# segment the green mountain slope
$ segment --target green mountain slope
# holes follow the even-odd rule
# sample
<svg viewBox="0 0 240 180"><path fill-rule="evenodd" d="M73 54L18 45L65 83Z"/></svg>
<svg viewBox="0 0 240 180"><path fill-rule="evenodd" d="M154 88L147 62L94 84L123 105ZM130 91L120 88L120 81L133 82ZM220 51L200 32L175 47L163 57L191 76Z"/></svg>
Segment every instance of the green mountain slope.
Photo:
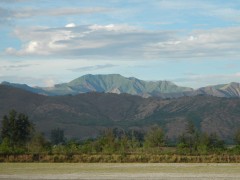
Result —
<svg viewBox="0 0 240 180"><path fill-rule="evenodd" d="M223 98L208 96L204 96L184 97L176 99L142 98L142 97L125 94L101 93L86 93L73 96L72 95L62 96L44 96L32 93L19 89L8 86L0 85L0 117L7 113L12 109L28 114L30 118L36 124L36 128L48 135L52 129L58 127L64 129L68 138L84 138L97 136L104 128L118 127L126 129L140 129L144 130L150 126L156 124L161 125L170 139L176 139L180 134L184 132L187 121L190 120L200 129L208 133L216 133L221 137L229 141L232 137L234 133L240 125L240 98Z"/></svg>
<svg viewBox="0 0 240 180"><path fill-rule="evenodd" d="M61 95L68 94L76 94L88 92L107 92L120 94L121 93L126 93L134 95L138 95L146 97L153 96L158 93L175 93L189 91L193 89L184 87L180 87L168 81L145 81L141 80L131 77L132 78L127 78L117 74L103 75L91 75L89 74L76 79L68 83L61 84L55 85L55 87L51 89L44 89L53 94Z"/></svg>

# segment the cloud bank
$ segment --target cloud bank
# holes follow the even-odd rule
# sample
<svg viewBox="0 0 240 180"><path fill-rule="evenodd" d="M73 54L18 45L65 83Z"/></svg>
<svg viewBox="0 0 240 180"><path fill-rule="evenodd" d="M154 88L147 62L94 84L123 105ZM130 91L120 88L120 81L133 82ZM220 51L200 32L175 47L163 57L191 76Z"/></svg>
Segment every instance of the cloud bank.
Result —
<svg viewBox="0 0 240 180"><path fill-rule="evenodd" d="M14 33L16 37L22 41L22 45L21 49L17 49L10 47L5 50L7 54L22 56L34 55L43 56L49 55L56 56L60 56L77 58L88 57L94 58L94 57L126 59L126 58L153 59L196 58L205 58L209 57L213 58L232 57L239 57L240 47L240 27L220 28L205 30L196 30L186 34L182 34L181 31L161 31L143 30L136 27L125 25L117 25L113 24L105 25L84 25L76 26L73 22L61 28L46 28L42 27L28 28L17 28Z"/></svg>

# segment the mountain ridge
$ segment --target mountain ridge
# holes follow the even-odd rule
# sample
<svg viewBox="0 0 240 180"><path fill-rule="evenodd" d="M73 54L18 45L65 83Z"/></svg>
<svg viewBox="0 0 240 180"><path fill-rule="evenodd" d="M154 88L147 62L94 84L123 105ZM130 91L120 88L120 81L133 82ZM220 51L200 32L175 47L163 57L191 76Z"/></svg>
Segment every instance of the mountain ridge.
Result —
<svg viewBox="0 0 240 180"><path fill-rule="evenodd" d="M46 96L33 93L14 87L4 85L0 85L0 117L2 117L12 109L27 114L36 126L37 130L43 132L49 137L51 130L55 128L60 128L64 129L67 138L83 138L96 137L103 130L107 128L113 128L117 127L127 129L139 129L144 130L155 124L160 125L164 130L166 134L170 139L175 140L183 133L189 120L194 122L197 128L207 133L215 133L222 138L228 141L232 138L234 133L240 125L240 98L225 98L209 96L197 96L189 97L185 96L180 98L172 99L163 99L155 97L145 98L135 95L91 92L76 95L54 96Z"/></svg>
<svg viewBox="0 0 240 180"><path fill-rule="evenodd" d="M207 95L219 97L240 97L240 83L232 82L228 84L224 84L202 87L197 89L193 89L188 87L184 87L178 86L172 82L164 80L162 81L146 81L133 77L125 77L118 74L110 74L104 75L100 74L96 75L88 74L66 83L57 84L52 87L31 87L25 84L17 84L5 82L1 82L3 84L15 87L22 89L39 94L51 96L58 96L70 94L73 95L90 92L99 92L114 93L119 94L124 93L141 96L145 98L150 97L172 98L176 98L186 96Z"/></svg>

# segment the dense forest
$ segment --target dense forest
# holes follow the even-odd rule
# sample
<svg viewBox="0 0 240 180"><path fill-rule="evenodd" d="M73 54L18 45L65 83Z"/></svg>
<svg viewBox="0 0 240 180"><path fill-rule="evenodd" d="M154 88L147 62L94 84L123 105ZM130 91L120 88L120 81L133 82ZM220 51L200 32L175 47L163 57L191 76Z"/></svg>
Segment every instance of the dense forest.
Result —
<svg viewBox="0 0 240 180"><path fill-rule="evenodd" d="M93 139L77 140L79 139L66 139L64 135L64 130L58 128L52 129L50 139L48 139L34 128L34 124L30 121L27 115L12 110L2 118L1 127L0 162L30 162L34 161L49 162L240 162L240 131L236 131L234 138L235 145L228 145L215 134L208 134L200 132L194 125L193 121L189 121L185 129L185 132L180 136L175 144L170 143L164 133L161 127L157 125L152 126L147 132L143 132L135 130L127 131L117 128L111 129L107 129L99 136Z"/></svg>

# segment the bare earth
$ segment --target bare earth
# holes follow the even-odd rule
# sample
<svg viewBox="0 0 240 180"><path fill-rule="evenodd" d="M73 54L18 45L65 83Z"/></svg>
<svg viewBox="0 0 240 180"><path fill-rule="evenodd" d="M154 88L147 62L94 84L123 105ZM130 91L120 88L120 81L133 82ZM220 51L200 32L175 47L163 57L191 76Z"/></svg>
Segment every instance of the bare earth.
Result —
<svg viewBox="0 0 240 180"><path fill-rule="evenodd" d="M240 179L240 164L208 164L204 163L200 164L183 164L179 163L174 164L156 163L155 164L149 163L140 163L142 164L134 163L130 164L128 163L123 164L115 163L117 164L99 163L31 163L0 163L0 179L34 179L38 180L43 179L122 179L126 180L131 179L167 179L171 180L180 179L195 179L199 180L206 179L222 179Z"/></svg>

